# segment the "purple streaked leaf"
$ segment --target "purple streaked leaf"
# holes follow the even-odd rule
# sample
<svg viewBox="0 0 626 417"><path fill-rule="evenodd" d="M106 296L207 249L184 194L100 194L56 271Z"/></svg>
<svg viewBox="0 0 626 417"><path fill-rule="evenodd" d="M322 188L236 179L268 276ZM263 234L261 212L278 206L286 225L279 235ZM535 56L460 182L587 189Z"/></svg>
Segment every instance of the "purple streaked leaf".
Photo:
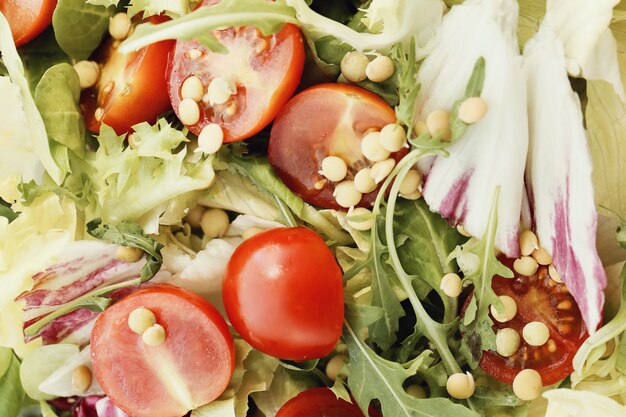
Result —
<svg viewBox="0 0 626 417"><path fill-rule="evenodd" d="M592 181L592 167L579 97L572 91L567 74L567 63L563 45L549 25L543 25L537 35L526 44L524 55L525 59L524 68L527 76L530 137L530 148L527 172L527 183L533 214L534 227L542 245L552 255L554 265L577 302L589 332L593 333L601 322L604 299L603 290L608 282L596 248L597 213L594 202L594 189Z"/></svg>
<svg viewBox="0 0 626 417"><path fill-rule="evenodd" d="M482 0L469 0L452 8L445 17L437 35L435 50L423 61L417 80L422 86L417 102L418 118L424 120L435 110L451 111L457 99L463 96L465 85L477 60L484 56L486 66L484 84L480 96L487 102L489 109L483 119L468 127L460 138L447 149L449 155L436 157L420 165L425 173L423 195L431 210L439 213L453 224L461 224L474 236L483 236L487 226L490 205L496 188L500 187L498 227L495 240L497 248L511 258L519 255L518 233L524 194L524 172L528 145L526 103L526 93L516 34L518 6L515 0L504 0L497 2Z"/></svg>

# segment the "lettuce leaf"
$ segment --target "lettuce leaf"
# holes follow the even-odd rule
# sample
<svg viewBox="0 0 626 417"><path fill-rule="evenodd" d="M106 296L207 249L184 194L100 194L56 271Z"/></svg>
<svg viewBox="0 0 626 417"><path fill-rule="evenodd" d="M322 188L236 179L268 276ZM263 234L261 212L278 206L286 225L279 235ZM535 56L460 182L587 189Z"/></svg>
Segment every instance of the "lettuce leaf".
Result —
<svg viewBox="0 0 626 417"><path fill-rule="evenodd" d="M558 389L545 392L543 396L548 399L548 406L545 417L593 416L612 417L623 417L626 413L626 408L607 396L596 394L591 392L565 389Z"/></svg>
<svg viewBox="0 0 626 417"><path fill-rule="evenodd" d="M10 349L0 348L0 355L6 358L5 366L0 375L0 400L0 415L8 417L16 417L20 410L23 402L25 398L25 394L20 383L19 371L20 367L19 361L15 355Z"/></svg>
<svg viewBox="0 0 626 417"><path fill-rule="evenodd" d="M486 63L484 84L480 96L487 102L489 109L483 119L467 128L462 138L447 148L449 156L432 159L421 167L427 174L423 191L423 195L431 210L440 213L453 224L461 223L474 236L483 236L487 226L487 214L496 188L500 187L496 247L511 258L519 254L518 233L524 193L524 172L528 144L526 108L526 93L515 31L518 9L517 2L509 0L496 3L484 0L468 0L450 10L439 29L434 50L423 62L418 73L418 82L422 85L417 102L418 120L425 120L433 110L452 110L459 97L463 97L467 80L480 57L484 57Z"/></svg>

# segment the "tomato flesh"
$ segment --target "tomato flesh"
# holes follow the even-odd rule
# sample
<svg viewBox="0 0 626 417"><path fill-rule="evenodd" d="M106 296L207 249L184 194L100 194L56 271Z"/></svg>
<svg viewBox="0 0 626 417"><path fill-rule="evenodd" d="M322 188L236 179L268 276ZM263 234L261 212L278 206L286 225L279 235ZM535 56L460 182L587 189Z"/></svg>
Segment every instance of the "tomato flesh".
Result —
<svg viewBox="0 0 626 417"><path fill-rule="evenodd" d="M328 388L312 388L302 392L283 405L275 417L364 417L363 413L357 405L336 397L334 393Z"/></svg>
<svg viewBox="0 0 626 417"><path fill-rule="evenodd" d="M183 83L189 76L195 76L201 79L205 92L212 81L220 76L230 82L236 91L225 104L210 103L207 94L198 104L200 108L200 121L187 127L194 133L199 134L203 127L210 123L220 124L224 132L224 141L229 142L243 140L259 132L273 120L279 110L294 92L300 80L303 71L305 55L303 41L300 31L295 25L286 24L280 32L267 36L262 35L260 31L254 27L248 26L218 30L212 32L229 52L224 54L212 51L195 40L177 42L170 68L169 81L169 95L172 106L180 118L178 106L182 100L181 89ZM204 1L203 6L209 6L218 2L214 1Z"/></svg>
<svg viewBox="0 0 626 417"><path fill-rule="evenodd" d="M329 181L324 182L324 178L320 173L322 161L329 156L338 156L348 164L347 180L351 180L359 170L372 165L361 153L361 140L370 131L377 130L396 121L394 110L382 99L369 91L355 86L339 84L321 84L308 89L294 96L285 106L274 121L271 133L269 149L269 160L284 183L304 200L319 207L346 210L337 204L333 195L335 184ZM363 196L359 206L366 207L372 206L379 188ZM404 149L391 155L397 162L408 152ZM324 184L321 188L315 188L320 181Z"/></svg>
<svg viewBox="0 0 626 417"><path fill-rule="evenodd" d="M564 284L550 280L547 266L540 266L536 274L530 277L522 276L516 273L513 279L494 277L492 287L497 295L508 295L516 301L518 310L516 316L510 321L501 323L494 320L494 331L505 328L512 328L520 334L521 340L520 349L510 357L506 358L493 351L485 351L479 365L482 369L500 381L510 384L521 370L528 368L537 370L541 374L543 385L551 385L561 380L573 372L572 360L580 346L588 336L578 306ZM522 330L526 324L533 321L538 321L547 325L550 333L550 340L542 346L536 347L527 344L522 338ZM500 259L503 263L513 271L513 259Z"/></svg>
<svg viewBox="0 0 626 417"><path fill-rule="evenodd" d="M87 128L94 133L99 133L101 124L104 123L112 127L118 135L126 134L135 124L143 122L154 123L159 115L170 108L169 98L167 92L167 70L168 60L174 46L175 41L164 41L155 43L130 54L120 54L117 49L118 42L108 38L91 59L101 64L101 74L96 87L84 90L81 95L81 109L85 119Z"/></svg>
<svg viewBox="0 0 626 417"><path fill-rule="evenodd" d="M203 299L191 292L169 285L159 285L137 292L116 303L99 316L94 327L91 338L91 351L94 374L107 396L120 408L132 417L180 417L189 410L214 400L225 390L233 373L235 356L233 339L226 323L217 310ZM133 310L140 307L149 308L157 317L157 323L165 327L166 339L162 345L150 346L143 343L141 335L135 333L128 327L128 317Z"/></svg>
<svg viewBox="0 0 626 417"><path fill-rule="evenodd" d="M236 249L228 264L223 283L223 299L226 312L232 325L243 338L255 348L267 354L285 359L301 361L325 356L332 351L341 334L344 316L342 275L331 251L316 233L304 227L274 229L260 233L245 241Z"/></svg>
<svg viewBox="0 0 626 417"><path fill-rule="evenodd" d="M0 10L9 23L16 46L22 45L33 39L47 28L51 23L53 13L58 0L2 0L0 3Z"/></svg>

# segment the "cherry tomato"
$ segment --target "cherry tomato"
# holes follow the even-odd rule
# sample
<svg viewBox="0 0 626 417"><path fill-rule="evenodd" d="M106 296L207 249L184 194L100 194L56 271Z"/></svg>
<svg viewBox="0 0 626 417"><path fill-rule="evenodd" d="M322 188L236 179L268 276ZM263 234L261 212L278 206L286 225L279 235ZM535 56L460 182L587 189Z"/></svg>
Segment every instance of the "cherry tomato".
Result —
<svg viewBox="0 0 626 417"><path fill-rule="evenodd" d="M273 120L279 110L293 94L300 80L303 70L305 56L302 36L299 29L291 24L286 24L280 32L269 36L263 36L257 28L249 26L219 30L212 32L229 51L225 54L213 52L196 41L178 41L170 68L169 85L169 94L172 106L180 118L179 106L182 99L181 89L184 81L192 76L199 77L206 95L198 103L200 110L200 118L198 122L188 126L193 133L199 134L203 127L210 123L220 124L224 132L224 141L229 142L244 140L259 132ZM213 96L207 92L210 84L217 79L215 86L221 81L227 83L234 93L225 102L210 100ZM218 1L203 1L202 5L210 6Z"/></svg>
<svg viewBox="0 0 626 417"><path fill-rule="evenodd" d="M264 353L281 358L299 361L323 357L332 351L341 334L344 315L342 275L332 253L320 236L305 227L273 229L256 235L242 243L235 251L228 264L223 282L223 300L227 314L233 327L251 345Z"/></svg>
<svg viewBox="0 0 626 417"><path fill-rule="evenodd" d="M16 46L22 45L33 39L47 28L51 24L52 16L58 0L2 0L0 3L0 11L6 18L10 26Z"/></svg>
<svg viewBox="0 0 626 417"><path fill-rule="evenodd" d="M336 203L333 193L335 184L325 180L320 173L322 161L329 156L339 156L348 164L348 173L346 179L351 180L359 170L372 165L361 152L361 139L372 130L379 130L387 124L395 123L396 119L393 109L382 99L369 91L355 86L339 84L321 84L308 89L296 95L286 104L277 117L272 127L269 148L269 160L285 184L305 201L320 207L345 210ZM359 206L368 207L374 202L378 188L372 192L363 195ZM404 149L391 155L397 162L407 153Z"/></svg>
<svg viewBox="0 0 626 417"><path fill-rule="evenodd" d="M364 417L364 415L356 403L349 403L342 399L336 397L334 393L328 388L312 388L302 392L283 405L276 415L276 417L325 417L329 416L336 417Z"/></svg>
<svg viewBox="0 0 626 417"><path fill-rule="evenodd" d="M129 131L133 125L146 121L153 124L159 115L170 108L167 92L167 68L169 56L174 47L175 41L164 41L153 44L129 54L120 54L117 49L119 42L108 38L92 58L101 64L101 73L97 86L83 91L81 95L81 108L88 129L95 133L99 132L102 123L109 125L120 135ZM149 22L155 23L163 21L163 18L152 17Z"/></svg>
<svg viewBox="0 0 626 417"><path fill-rule="evenodd" d="M179 417L196 407L207 403L220 396L227 386L233 373L235 356L234 343L226 322L214 307L194 293L174 286L162 284L138 291L116 303L99 316L94 327L91 338L91 351L94 374L105 393L116 405L132 417ZM141 336L130 329L128 322L130 313L140 307L144 307L156 314L157 322L165 329L166 337L164 343L154 346L144 343Z"/></svg>
<svg viewBox="0 0 626 417"><path fill-rule="evenodd" d="M494 320L494 331L505 328L512 328L519 333L521 340L520 349L510 357L506 358L493 351L485 351L480 362L480 367L493 377L510 385L517 374L523 369L530 368L537 370L540 374L544 385L551 385L565 378L573 372L572 359L588 335L579 308L564 284L553 281L548 275L548 267L540 266L536 274L528 278L515 273L514 278L508 279L496 276L493 280L492 287L497 295L506 295L511 297L517 302L517 315L510 321L502 323ZM551 337L544 346L535 347L528 344L523 340L522 331L526 324L537 320L547 325ZM513 260L501 258L502 262L513 271Z"/></svg>

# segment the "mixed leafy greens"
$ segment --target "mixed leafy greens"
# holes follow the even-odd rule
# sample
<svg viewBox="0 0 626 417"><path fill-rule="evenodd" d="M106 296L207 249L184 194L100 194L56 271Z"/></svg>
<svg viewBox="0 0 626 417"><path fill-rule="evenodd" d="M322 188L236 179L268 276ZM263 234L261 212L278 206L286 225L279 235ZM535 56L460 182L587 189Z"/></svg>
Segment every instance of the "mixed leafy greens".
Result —
<svg viewBox="0 0 626 417"><path fill-rule="evenodd" d="M91 365L89 338L96 319L112 304L138 289L165 282L191 289L221 308L221 282L226 265L248 230L304 225L318 232L333 251L343 271L345 319L341 341L334 353L347 357L338 377L333 382L322 372L332 357L297 364L267 356L236 336L236 367L229 386L217 400L191 411L191 417L241 417L252 414L273 417L284 403L310 387L328 386L340 398L356 403L366 416L372 404L385 416L494 416L498 415L562 417L592 414L614 417L626 414L626 242L626 166L624 139L625 7L616 1L519 0L386 0L326 2L322 0L224 0L212 7L195 8L197 2L150 0L58 0L50 28L31 44L16 50L6 18L0 12L0 48L3 70L0 80L0 298L0 416L14 417L34 406L43 417L90 409L100 417L126 416L107 397L97 382L81 393L71 385L72 369ZM353 50L392 57L396 73L383 83L358 82L394 106L397 123L407 130L408 152L383 181L369 217L356 220L373 222L369 231L352 228L350 213L319 209L301 199L277 175L267 159L267 130L246 142L224 145L214 156L194 151L199 140L169 112L133 127L133 133L120 135L105 123L97 136L87 132L80 105L81 83L71 63L88 58L106 35L110 16L122 9L132 16L165 14L172 19L162 24L141 23L119 47L127 54L164 39L196 40L216 53L226 50L212 30L233 26L254 25L264 34L277 33L287 22L301 27L309 56L304 78L348 82L339 75L342 56ZM491 309L505 308L492 287L494 277L514 277L498 256L519 257L519 229L534 228L579 306L590 335L574 357L574 373L529 404L478 367L483 352L497 349ZM197 205L227 210L232 221L220 237L202 236L187 223ZM476 394L466 399L450 399L445 387L450 374L472 372ZM450 136L413 129L441 108L450 110ZM424 172L423 199L405 199L399 193L404 179L417 165ZM466 123L459 113L463 101L480 96L490 105L481 123ZM461 275L464 298L450 297L442 287L442 276L452 273ZM140 251L134 262L119 263L119 245ZM51 400L61 397L81 398L66 410ZM603 299L606 285L622 298ZM575 89L571 76L585 79L583 89ZM419 386L423 395L411 395L408 386Z"/></svg>

